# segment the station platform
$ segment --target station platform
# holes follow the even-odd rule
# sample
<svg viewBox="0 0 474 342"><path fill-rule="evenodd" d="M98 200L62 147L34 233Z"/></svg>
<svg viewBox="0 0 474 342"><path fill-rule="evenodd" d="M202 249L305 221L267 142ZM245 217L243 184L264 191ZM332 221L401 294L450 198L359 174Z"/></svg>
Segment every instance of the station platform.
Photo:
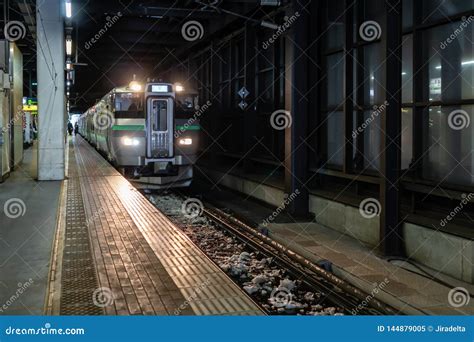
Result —
<svg viewBox="0 0 474 342"><path fill-rule="evenodd" d="M28 223L11 221L12 225L16 224L32 230L30 249L31 259L23 268L21 258L17 261L15 251L2 250L2 274L8 270L8 277L2 277L0 301L10 304L10 299L16 292L19 279L34 277L34 287L26 288L15 302L18 310L13 305L0 314L94 315L259 315L264 314L255 303L176 227L80 136L70 137L67 159L67 179L63 182L47 182L49 198L43 197L38 211L49 209L50 219L47 233L42 233L40 238L32 235L38 234ZM2 244L13 241L14 227L8 235L2 234ZM23 220L31 220L33 216L27 211ZM31 179L31 186L40 184ZM15 284L5 284L10 278ZM20 275L27 266L31 269ZM23 238L28 234L15 234Z"/></svg>
<svg viewBox="0 0 474 342"><path fill-rule="evenodd" d="M189 238L176 227L80 136L70 140L68 158L68 180L64 182L60 218L53 261L47 308L47 313L56 314L158 315L255 315L263 314L247 295L193 244Z"/></svg>
<svg viewBox="0 0 474 342"><path fill-rule="evenodd" d="M55 233L61 186L62 181L52 181L48 182L36 181L36 144L24 151L23 161L0 186L0 315L39 315L43 313L45 296L48 280L51 251Z"/></svg>

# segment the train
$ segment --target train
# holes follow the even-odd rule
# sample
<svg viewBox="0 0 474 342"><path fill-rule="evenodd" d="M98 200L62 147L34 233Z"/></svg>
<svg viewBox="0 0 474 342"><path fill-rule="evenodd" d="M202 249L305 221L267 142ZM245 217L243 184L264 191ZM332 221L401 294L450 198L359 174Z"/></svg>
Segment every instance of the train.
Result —
<svg viewBox="0 0 474 342"><path fill-rule="evenodd" d="M127 178L134 182L138 187L146 189L160 189L170 187L189 187L193 179L193 169L198 153L200 127L198 114L199 108L197 92L184 88L182 84L157 82L149 82L142 84L133 80L129 85L114 88L100 99L97 103L82 114L78 120L78 133L92 145Z"/></svg>

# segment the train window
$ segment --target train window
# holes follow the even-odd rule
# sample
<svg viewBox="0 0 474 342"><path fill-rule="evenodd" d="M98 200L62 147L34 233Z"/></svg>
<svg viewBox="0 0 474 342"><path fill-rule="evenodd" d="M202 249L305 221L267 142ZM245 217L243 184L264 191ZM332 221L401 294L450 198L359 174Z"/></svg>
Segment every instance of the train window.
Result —
<svg viewBox="0 0 474 342"><path fill-rule="evenodd" d="M177 94L176 96L175 103L176 107L175 112L175 118L187 118L191 115L194 114L197 109L198 111L198 95L193 93L194 94Z"/></svg>
<svg viewBox="0 0 474 342"><path fill-rule="evenodd" d="M115 93L115 111L141 111L143 108L142 97L142 93Z"/></svg>
<svg viewBox="0 0 474 342"><path fill-rule="evenodd" d="M167 122L167 101L165 100L153 100L152 103L152 119L153 131L167 131L168 127Z"/></svg>

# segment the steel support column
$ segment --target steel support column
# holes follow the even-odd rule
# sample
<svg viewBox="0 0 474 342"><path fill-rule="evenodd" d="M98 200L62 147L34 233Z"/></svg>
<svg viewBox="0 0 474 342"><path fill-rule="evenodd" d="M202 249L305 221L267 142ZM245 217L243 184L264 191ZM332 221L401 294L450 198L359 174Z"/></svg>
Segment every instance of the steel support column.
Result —
<svg viewBox="0 0 474 342"><path fill-rule="evenodd" d="M288 194L296 193L298 195L291 202L287 208L289 213L297 217L309 217L309 196L306 184L308 164L308 155L307 146L305 140L307 138L309 94L308 93L308 59L306 54L309 44L309 26L308 9L304 8L303 1L293 0L293 7L294 13L298 12L299 16L294 25L291 38L292 59L288 61L291 66L291 88L286 90L291 92L291 111L292 122L291 126L286 129L285 136L285 159L287 163L285 170L285 187Z"/></svg>
<svg viewBox="0 0 474 342"><path fill-rule="evenodd" d="M381 178L380 195L381 203L380 226L380 236L383 253L388 256L404 256L403 226L400 220L400 201L399 197L400 191L399 177L400 173L401 145L401 79L402 27L401 23L402 13L401 0L386 0L386 17L384 37L386 57L386 98L387 104L382 119L383 134L382 139L380 173Z"/></svg>
<svg viewBox="0 0 474 342"><path fill-rule="evenodd" d="M413 23L415 27L413 34L413 44L414 48L413 55L413 103L419 103L424 102L429 96L429 89L423 85L429 84L429 73L422 69L427 69L428 65L425 66L423 62L423 55L422 51L416 51L416 47L423 47L423 32L417 27L422 21L422 11L423 3L420 1L414 1L412 5L413 7ZM429 120L428 113L424 113L424 108L419 106L414 106L413 111L413 134L412 138L413 144L413 158L410 166L413 176L417 178L422 178L423 166L423 158L427 144L427 137L429 137Z"/></svg>
<svg viewBox="0 0 474 342"><path fill-rule="evenodd" d="M47 1L37 0L37 77L38 119L39 123L38 136L38 180L63 180L65 173L65 130L66 126L65 119L64 73L65 55L65 47L63 17L64 2L60 0L53 0Z"/></svg>
<svg viewBox="0 0 474 342"><path fill-rule="evenodd" d="M344 146L344 156L343 171L350 174L353 169L353 140L352 136L353 126L353 65L354 61L353 44L353 10L354 4L352 0L346 0L344 18L344 30L345 34L344 41L344 100L343 108L344 114L344 133L345 137Z"/></svg>
<svg viewBox="0 0 474 342"><path fill-rule="evenodd" d="M209 113L211 117L209 121L208 119L210 129L209 134L213 137L219 137L219 126L222 125L221 118L219 118L219 110L222 106L220 91L219 86L219 67L220 59L219 55L220 51L213 41L210 48L211 57L211 63L210 68L211 86L210 99L212 106ZM211 157L211 161L212 165L218 165L218 152L217 147L219 146L207 138L209 145L212 145L209 150Z"/></svg>
<svg viewBox="0 0 474 342"><path fill-rule="evenodd" d="M256 143L257 131L257 115L255 103L257 97L255 85L255 69L256 59L255 59L257 39L256 38L257 33L254 25L248 22L245 27L244 36L245 47L244 54L245 67L244 74L244 86L247 90L249 94L246 98L242 98L249 106L243 110L244 129L243 132L243 139L244 153L248 153L244 160L244 168L245 172L254 172L254 164L251 159L253 155L252 150ZM239 91L239 89L235 89L235 91Z"/></svg>

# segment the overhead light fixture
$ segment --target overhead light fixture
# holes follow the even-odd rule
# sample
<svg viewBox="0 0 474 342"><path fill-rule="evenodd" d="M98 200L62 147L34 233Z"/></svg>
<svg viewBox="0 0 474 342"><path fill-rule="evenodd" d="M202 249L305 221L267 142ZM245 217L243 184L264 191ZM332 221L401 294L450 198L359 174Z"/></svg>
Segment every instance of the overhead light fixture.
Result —
<svg viewBox="0 0 474 342"><path fill-rule="evenodd" d="M69 35L66 39L66 54L70 56L71 54L72 56L72 40L70 36Z"/></svg>
<svg viewBox="0 0 474 342"><path fill-rule="evenodd" d="M469 65L474 64L474 60L470 60L462 62L461 63L462 66L467 65ZM440 65L438 66L436 66L435 69L442 69L442 66Z"/></svg>
<svg viewBox="0 0 474 342"><path fill-rule="evenodd" d="M66 12L66 16L67 18L71 18L72 16L72 7L71 0L66 0L65 5Z"/></svg>

